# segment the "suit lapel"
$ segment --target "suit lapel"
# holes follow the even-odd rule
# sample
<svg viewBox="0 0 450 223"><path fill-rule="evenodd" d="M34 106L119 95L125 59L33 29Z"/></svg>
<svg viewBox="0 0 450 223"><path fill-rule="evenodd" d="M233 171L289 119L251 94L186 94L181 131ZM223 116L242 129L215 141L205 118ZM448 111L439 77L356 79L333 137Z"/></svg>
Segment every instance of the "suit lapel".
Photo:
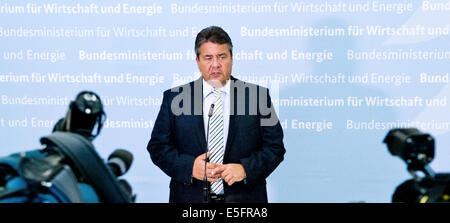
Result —
<svg viewBox="0 0 450 223"><path fill-rule="evenodd" d="M193 130L196 134L198 142L200 142L200 145L202 149L202 152L203 154L206 150L206 139L204 131L204 121L202 115L194 115L194 128ZM187 137L189 137L189 133L188 132Z"/></svg>
<svg viewBox="0 0 450 223"><path fill-rule="evenodd" d="M238 121L238 117L236 111L236 105L237 101L236 99L234 82L238 80L231 76L230 89L230 113L229 122L228 135L226 144L225 148L224 159L225 160L228 155L231 148L231 145L234 139L235 133L235 128L237 127Z"/></svg>
<svg viewBox="0 0 450 223"><path fill-rule="evenodd" d="M201 147L201 150L203 154L205 152L207 147L206 142L206 138L204 130L203 107L203 96L202 77L201 77L192 83L191 87L192 91L191 92L191 96L193 104L192 103L192 108L191 112L193 119L193 130Z"/></svg>
<svg viewBox="0 0 450 223"><path fill-rule="evenodd" d="M235 133L235 129L234 131L237 121L238 117L234 115L230 115L230 121L229 125L228 136L225 149L224 159L225 161L228 154L229 154L229 150L231 149L231 145L234 139Z"/></svg>

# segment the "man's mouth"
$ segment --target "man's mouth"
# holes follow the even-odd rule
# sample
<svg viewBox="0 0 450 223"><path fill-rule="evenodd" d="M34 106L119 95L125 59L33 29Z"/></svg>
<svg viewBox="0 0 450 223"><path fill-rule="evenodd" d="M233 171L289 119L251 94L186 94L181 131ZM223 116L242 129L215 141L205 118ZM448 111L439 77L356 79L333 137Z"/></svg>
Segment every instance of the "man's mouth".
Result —
<svg viewBox="0 0 450 223"><path fill-rule="evenodd" d="M217 77L221 76L221 73L219 72L212 72L211 75L213 77Z"/></svg>

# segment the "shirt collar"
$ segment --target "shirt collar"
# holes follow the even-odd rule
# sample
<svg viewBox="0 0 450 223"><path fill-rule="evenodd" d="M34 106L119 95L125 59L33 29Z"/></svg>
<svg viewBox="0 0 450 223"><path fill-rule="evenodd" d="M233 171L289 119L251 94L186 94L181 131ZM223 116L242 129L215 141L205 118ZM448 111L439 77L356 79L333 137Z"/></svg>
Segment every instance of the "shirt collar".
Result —
<svg viewBox="0 0 450 223"><path fill-rule="evenodd" d="M203 99L204 99L210 94L213 92L214 88L202 78L203 84ZM225 92L228 96L230 92L230 80L227 80L226 85L221 88L217 90L220 90L221 92Z"/></svg>

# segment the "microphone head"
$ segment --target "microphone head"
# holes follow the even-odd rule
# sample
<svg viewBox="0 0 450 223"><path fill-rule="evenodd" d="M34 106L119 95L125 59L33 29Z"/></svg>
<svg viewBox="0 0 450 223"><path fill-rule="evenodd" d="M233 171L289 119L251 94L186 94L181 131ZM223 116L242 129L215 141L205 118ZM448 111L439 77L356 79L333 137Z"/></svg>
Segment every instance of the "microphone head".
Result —
<svg viewBox="0 0 450 223"><path fill-rule="evenodd" d="M121 175L122 175L126 172L127 172L131 165L133 161L133 156L129 151L122 149L117 149L108 157L108 161L109 163L113 163L120 164L117 162L123 163L123 168L121 171Z"/></svg>
<svg viewBox="0 0 450 223"><path fill-rule="evenodd" d="M210 118L213 114L214 106L216 105L212 104L211 105L208 115Z"/></svg>

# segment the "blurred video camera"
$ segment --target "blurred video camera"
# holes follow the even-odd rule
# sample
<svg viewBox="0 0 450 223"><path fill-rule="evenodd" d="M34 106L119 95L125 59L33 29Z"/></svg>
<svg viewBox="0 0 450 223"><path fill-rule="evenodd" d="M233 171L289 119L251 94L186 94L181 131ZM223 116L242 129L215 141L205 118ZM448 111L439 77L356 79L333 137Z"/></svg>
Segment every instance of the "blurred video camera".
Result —
<svg viewBox="0 0 450 223"><path fill-rule="evenodd" d="M392 197L392 202L423 203L450 202L450 174L446 173L435 173L428 164L431 163L435 155L435 145L434 138L430 135L422 132L415 128L399 129L390 130L383 142L387 144L388 149L391 154L399 157L405 161L407 165L407 169L413 178L405 181L397 187Z"/></svg>
<svg viewBox="0 0 450 223"><path fill-rule="evenodd" d="M70 132L77 133L92 141L95 137L99 135L105 119L106 119L106 115L103 109L103 105L102 104L99 96L93 92L83 91L77 95L75 100L70 103L68 112L66 114L65 118L61 118L54 126L53 132L57 131ZM97 129L97 133L93 133L94 129ZM97 125L97 128L94 127Z"/></svg>
<svg viewBox="0 0 450 223"><path fill-rule="evenodd" d="M75 100L70 103L67 115L55 124L52 135L41 137L40 141L43 147L37 150L12 154L6 157L0 157L0 203L107 203L128 203L135 202L136 196L132 194L132 189L129 183L124 179L117 179L128 171L133 160L132 154L124 149L117 149L109 156L106 162L99 156L91 142L100 132L106 116L103 110L103 106L99 96L93 92L83 91L78 94Z"/></svg>

